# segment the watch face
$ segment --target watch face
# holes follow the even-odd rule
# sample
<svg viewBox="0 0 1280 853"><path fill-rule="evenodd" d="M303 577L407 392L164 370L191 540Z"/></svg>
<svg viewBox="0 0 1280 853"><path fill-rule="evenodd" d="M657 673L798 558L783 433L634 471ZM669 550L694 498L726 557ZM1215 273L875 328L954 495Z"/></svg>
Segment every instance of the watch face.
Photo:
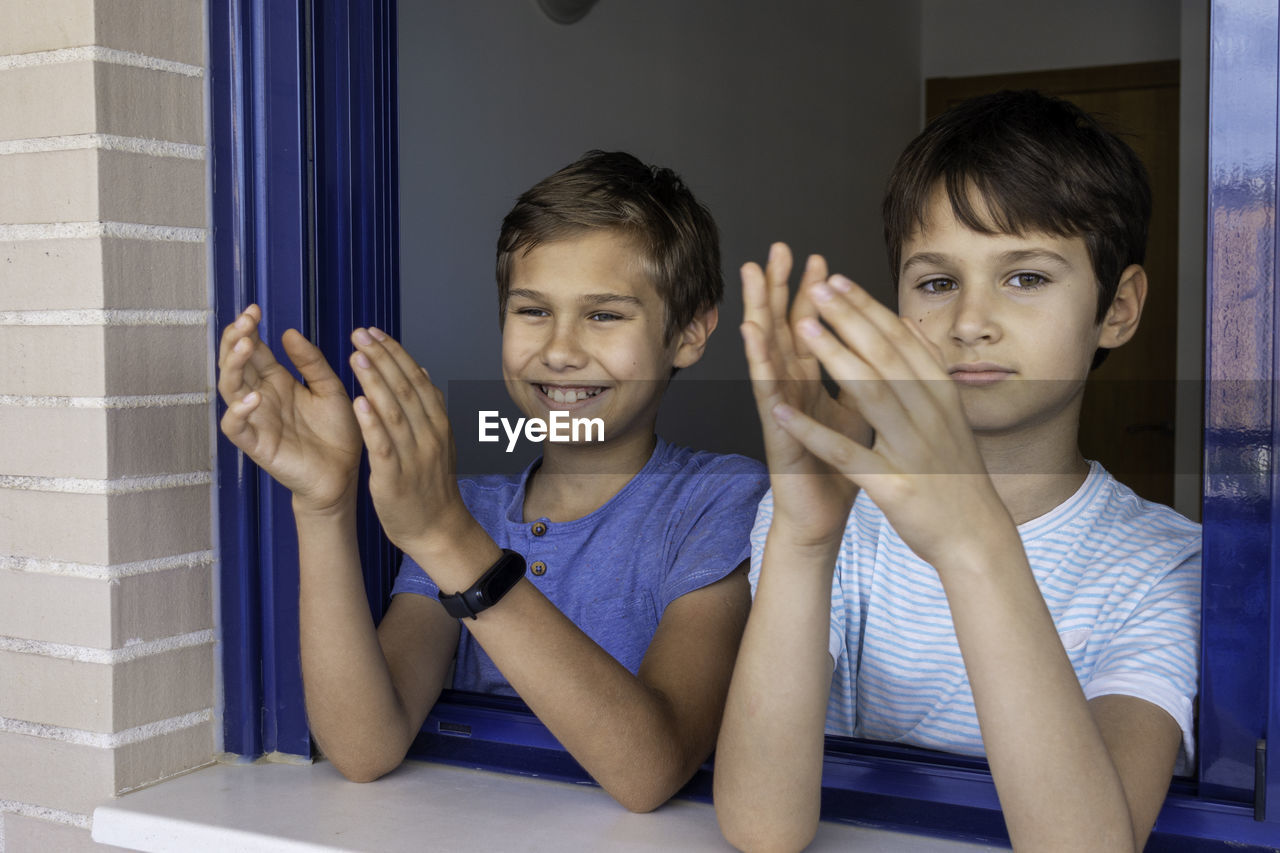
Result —
<svg viewBox="0 0 1280 853"><path fill-rule="evenodd" d="M454 594L437 593L437 597L449 615L455 618L469 617L474 619L477 614L497 603L525 574L525 560L519 553L504 548L502 557L492 566L467 590Z"/></svg>

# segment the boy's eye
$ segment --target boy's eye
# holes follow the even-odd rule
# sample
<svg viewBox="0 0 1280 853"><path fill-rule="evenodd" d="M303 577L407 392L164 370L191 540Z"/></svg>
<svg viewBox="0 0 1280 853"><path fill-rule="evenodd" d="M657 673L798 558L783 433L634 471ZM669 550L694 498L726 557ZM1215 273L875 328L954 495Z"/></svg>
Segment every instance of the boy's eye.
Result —
<svg viewBox="0 0 1280 853"><path fill-rule="evenodd" d="M940 293L949 292L957 289L958 285L955 280L946 278L936 278L925 281L918 285L917 289L927 293Z"/></svg>
<svg viewBox="0 0 1280 853"><path fill-rule="evenodd" d="M510 309L512 313L523 316L534 317L544 317L549 315L546 310L540 308L527 306L518 308Z"/></svg>
<svg viewBox="0 0 1280 853"><path fill-rule="evenodd" d="M622 319L620 315L609 312L596 312L590 315L589 314L589 319L596 321L603 321L605 322L618 320Z"/></svg>
<svg viewBox="0 0 1280 853"><path fill-rule="evenodd" d="M1042 274L1030 272L1022 272L1014 275L1008 282L1015 287L1022 289L1033 289L1047 283L1047 278Z"/></svg>

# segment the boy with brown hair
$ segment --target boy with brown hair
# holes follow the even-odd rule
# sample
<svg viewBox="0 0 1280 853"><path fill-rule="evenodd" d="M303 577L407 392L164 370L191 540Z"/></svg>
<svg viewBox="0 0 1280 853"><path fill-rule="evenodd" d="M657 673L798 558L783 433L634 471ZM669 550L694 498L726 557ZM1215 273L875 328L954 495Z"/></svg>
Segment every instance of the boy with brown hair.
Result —
<svg viewBox="0 0 1280 853"><path fill-rule="evenodd" d="M549 177L524 194L503 222L497 260L504 382L526 416L545 420L556 411L603 422L603 441L547 442L542 457L517 477L454 478L452 434L440 391L399 344L377 329L355 329L351 364L364 392L352 402L319 351L294 330L284 333L283 347L308 384L299 385L255 333L261 312L253 305L225 331L221 344L219 389L228 407L221 428L230 439L292 492L300 555L300 628L304 687L311 730L325 755L350 779L372 780L399 765L456 663L453 687L519 695L582 766L625 807L639 812L656 808L684 784L711 751L750 597L745 576L751 516L766 483L759 462L670 446L653 433L659 406L671 374L698 361L714 328L722 290L716 229L710 215L672 171L646 166L628 154L596 151ZM375 629L365 601L355 534L355 488L362 441L369 454L371 494L385 533L406 555L386 616Z"/></svg>
<svg viewBox="0 0 1280 853"><path fill-rule="evenodd" d="M813 836L818 822L824 732L987 756L1014 848L1030 850L1141 850L1176 769L1191 759L1198 653L1200 528L1169 508L1145 502L1080 453L1077 438L1084 381L1100 353L1129 341L1137 328L1148 287L1142 265L1151 201L1144 170L1130 148L1068 102L1029 92L1005 92L964 102L932 122L902 155L889 182L884 208L887 247L897 286L897 317L844 276L829 276L821 258L810 258L790 318L787 309L790 253L775 244L766 269L744 266L745 342L765 434L772 489L762 502L753 537L754 604L735 671L717 753L715 804L725 837L743 849L799 849ZM818 383L820 364L839 382L843 396L833 401Z"/></svg>

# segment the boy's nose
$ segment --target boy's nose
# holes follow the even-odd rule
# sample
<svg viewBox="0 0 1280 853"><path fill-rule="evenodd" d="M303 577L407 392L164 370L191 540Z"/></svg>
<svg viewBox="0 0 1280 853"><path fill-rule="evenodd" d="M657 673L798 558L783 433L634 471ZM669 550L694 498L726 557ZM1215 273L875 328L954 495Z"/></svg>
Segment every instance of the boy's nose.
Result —
<svg viewBox="0 0 1280 853"><path fill-rule="evenodd" d="M581 346L577 330L572 323L557 323L544 343L541 355L543 363L552 370L567 370L585 366L586 358L585 353Z"/></svg>
<svg viewBox="0 0 1280 853"><path fill-rule="evenodd" d="M951 336L957 343L966 344L981 342L993 342L1000 337L993 296L981 288L965 288L958 296L953 305Z"/></svg>

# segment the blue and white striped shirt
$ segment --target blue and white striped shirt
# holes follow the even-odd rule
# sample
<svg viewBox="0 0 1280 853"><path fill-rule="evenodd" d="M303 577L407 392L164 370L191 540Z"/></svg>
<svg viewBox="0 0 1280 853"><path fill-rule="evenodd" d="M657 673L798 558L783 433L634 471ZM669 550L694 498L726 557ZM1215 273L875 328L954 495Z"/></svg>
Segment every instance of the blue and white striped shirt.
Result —
<svg viewBox="0 0 1280 853"><path fill-rule="evenodd" d="M1194 753L1193 710L1198 668L1201 542L1200 527L1168 507L1143 500L1094 462L1082 487L1059 507L1018 527L1032 570L1087 699L1116 693L1141 698L1167 711L1183 730L1183 745L1178 772L1185 772ZM826 722L827 733L910 744L964 754L985 754L973 699L944 592L935 570L912 552L865 493L860 493L847 523L833 579L829 649L835 666ZM761 502L752 534L751 584L754 595L773 507L771 491Z"/></svg>

